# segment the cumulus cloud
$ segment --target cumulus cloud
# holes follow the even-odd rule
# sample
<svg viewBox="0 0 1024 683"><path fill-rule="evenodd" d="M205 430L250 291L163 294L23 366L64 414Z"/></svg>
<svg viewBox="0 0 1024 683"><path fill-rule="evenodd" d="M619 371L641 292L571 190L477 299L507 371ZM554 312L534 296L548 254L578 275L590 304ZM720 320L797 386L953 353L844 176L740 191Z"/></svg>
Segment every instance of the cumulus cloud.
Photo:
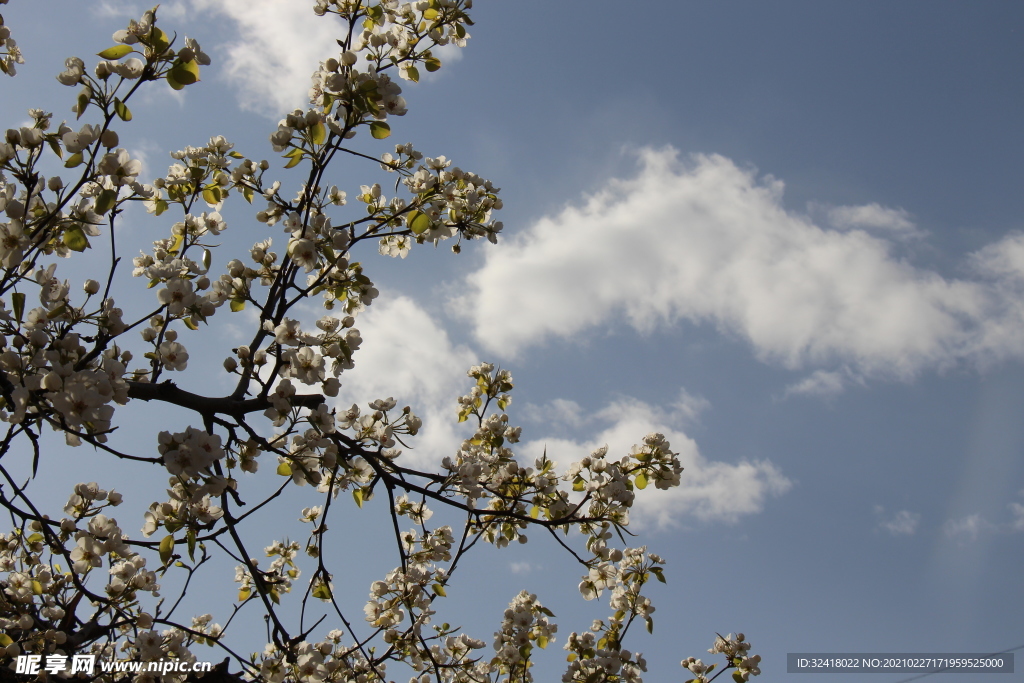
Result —
<svg viewBox="0 0 1024 683"><path fill-rule="evenodd" d="M632 398L624 398L610 404L596 414L589 424L602 423L593 437L584 439L554 438L525 441L520 450L528 459L538 458L544 452L562 468L602 446L609 445L608 457L618 459L649 432L665 433L684 467L680 486L665 492L651 487L638 492L631 518L633 524L667 528L675 526L688 517L701 521L734 523L743 516L760 512L768 499L783 494L791 488L792 484L770 460L742 461L734 464L710 461L701 454L694 440L679 429L679 425L689 419L687 403L681 401L667 411Z"/></svg>
<svg viewBox="0 0 1024 683"><path fill-rule="evenodd" d="M343 28L334 16L317 17L306 3L299 5L278 0L192 0L198 10L214 13L230 21L237 33L217 47L224 72L237 89L240 105L247 109L275 118L297 107L303 108L307 102L311 75L320 61L338 52L337 40Z"/></svg>
<svg viewBox="0 0 1024 683"><path fill-rule="evenodd" d="M917 530L920 520L920 514L904 510L897 512L894 516L888 519L880 519L878 527L884 530L895 536L906 535L913 535ZM884 514L884 508L881 506L875 506L876 515L880 516Z"/></svg>
<svg viewBox="0 0 1024 683"><path fill-rule="evenodd" d="M479 340L491 350L510 355L551 338L569 338L588 330L628 326L642 333L684 321L713 324L722 331L746 340L761 360L799 369L826 370L791 389L795 393L828 393L840 389L846 380L869 376L910 377L922 370L1024 354L1024 235L1013 234L969 257L973 279L949 279L893 256L894 241L855 227L864 224L906 230L911 223L903 212L874 205L834 209L833 220L845 222L843 230L820 226L783 206L783 182L717 155L698 155L683 163L673 148L639 150L639 171L634 178L610 180L581 204L540 219L507 241L503 248L489 251L482 266L467 277L465 293L451 301L452 307L468 317Z"/></svg>
<svg viewBox="0 0 1024 683"><path fill-rule="evenodd" d="M336 404L346 407L354 403L364 407L368 401L391 396L399 401L399 407L407 404L424 420L423 429L414 441L416 447L403 455L407 462L420 465L439 462L443 457L453 455L464 436L456 427L456 397L466 392L470 385L465 372L479 360L469 348L453 343L444 329L410 298L401 296L391 299L381 298L357 318L357 326L364 341L355 356L355 368L342 374L342 389Z"/></svg>
<svg viewBox="0 0 1024 683"><path fill-rule="evenodd" d="M707 401L681 390L678 400L664 409L625 396L591 415L573 401L561 399L531 409L542 423L555 415L594 436L577 439L559 437L522 442L517 450L524 462L531 463L545 451L564 468L605 443L618 458L650 431L659 431L667 435L685 467L680 488L665 492L650 487L638 494L633 521L663 527L673 526L686 515L702 521L734 522L743 516L760 512L768 498L785 493L792 484L770 461L712 462L699 453L696 443L680 429L707 406ZM411 466L435 465L444 457L454 454L468 433L455 420L455 397L469 390L465 371L479 360L470 348L453 343L444 328L410 298L402 296L388 299L382 297L357 318L357 326L364 341L355 358L357 367L342 374L343 387L335 404L345 407L354 403L364 406L370 400L392 396L402 405L408 403L424 420L423 428L402 457Z"/></svg>

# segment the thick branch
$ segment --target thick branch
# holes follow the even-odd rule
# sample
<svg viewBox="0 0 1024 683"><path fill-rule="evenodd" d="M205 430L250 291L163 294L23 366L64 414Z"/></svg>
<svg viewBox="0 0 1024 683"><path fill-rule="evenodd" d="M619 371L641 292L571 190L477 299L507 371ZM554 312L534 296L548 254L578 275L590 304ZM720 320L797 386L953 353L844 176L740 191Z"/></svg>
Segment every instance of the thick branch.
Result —
<svg viewBox="0 0 1024 683"><path fill-rule="evenodd" d="M219 414L227 415L240 419L250 413L264 411L273 405L267 397L259 397L247 399L237 399L231 396L219 397L207 397L180 389L172 380L156 383L129 381L129 398L147 401L154 400L170 403L195 411L204 416ZM292 406L313 409L324 403L324 396L319 394L293 396L288 399Z"/></svg>

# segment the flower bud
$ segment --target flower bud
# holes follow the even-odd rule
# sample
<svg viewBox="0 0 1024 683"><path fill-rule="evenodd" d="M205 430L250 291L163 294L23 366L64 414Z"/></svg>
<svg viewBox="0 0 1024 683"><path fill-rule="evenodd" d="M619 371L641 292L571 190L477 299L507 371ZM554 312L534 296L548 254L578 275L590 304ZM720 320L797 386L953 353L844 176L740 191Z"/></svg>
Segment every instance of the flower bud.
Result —
<svg viewBox="0 0 1024 683"><path fill-rule="evenodd" d="M62 179L58 176L54 176L49 178L47 184L48 189L54 192L56 192L63 188L63 184Z"/></svg>
<svg viewBox="0 0 1024 683"><path fill-rule="evenodd" d="M232 373L236 370L238 365L236 360L232 357L227 357L224 361L223 366L227 372Z"/></svg>
<svg viewBox="0 0 1024 683"><path fill-rule="evenodd" d="M100 286L99 282L95 280L91 279L87 279L82 287L87 294L92 295L98 293Z"/></svg>
<svg viewBox="0 0 1024 683"><path fill-rule="evenodd" d="M115 130L108 129L101 135L101 143L108 149L116 147L119 143L119 137Z"/></svg>

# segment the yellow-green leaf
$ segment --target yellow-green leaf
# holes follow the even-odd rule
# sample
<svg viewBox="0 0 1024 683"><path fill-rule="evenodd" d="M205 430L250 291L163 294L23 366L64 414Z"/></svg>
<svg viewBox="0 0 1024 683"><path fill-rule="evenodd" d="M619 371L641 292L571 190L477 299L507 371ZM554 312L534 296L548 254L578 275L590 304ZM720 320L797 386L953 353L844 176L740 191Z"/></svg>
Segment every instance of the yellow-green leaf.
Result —
<svg viewBox="0 0 1024 683"><path fill-rule="evenodd" d="M319 581L314 587L312 591L312 596L319 599L327 601L332 598L332 594L329 585L323 581Z"/></svg>
<svg viewBox="0 0 1024 683"><path fill-rule="evenodd" d="M129 108L119 99L115 97L114 104L114 109L116 114L124 121L130 121L132 118L132 114Z"/></svg>
<svg viewBox="0 0 1024 683"><path fill-rule="evenodd" d="M62 237L63 243L70 249L77 252L82 252L90 246L87 238L80 225L74 225L65 231Z"/></svg>
<svg viewBox="0 0 1024 683"><path fill-rule="evenodd" d="M184 242L184 232L175 236L175 240L172 246L169 250L170 253L176 254L182 249Z"/></svg>
<svg viewBox="0 0 1024 683"><path fill-rule="evenodd" d="M172 67L169 73L173 75L176 81L185 85L190 85L200 80L200 71L198 63L194 60L186 62L179 62Z"/></svg>
<svg viewBox="0 0 1024 683"><path fill-rule="evenodd" d="M375 121L370 124L371 136L376 139L384 139L390 136L391 132L390 126L385 122Z"/></svg>
<svg viewBox="0 0 1024 683"><path fill-rule="evenodd" d="M230 304L230 308L232 312L239 312L245 309L246 304L244 300L233 299Z"/></svg>
<svg viewBox="0 0 1024 683"><path fill-rule="evenodd" d="M76 104L77 114L76 118L80 119L89 104L91 97L91 91L89 88L85 88L78 96Z"/></svg>
<svg viewBox="0 0 1024 683"><path fill-rule="evenodd" d="M117 196L117 190L111 189L104 189L97 198L95 204L95 212L102 215L115 206Z"/></svg>
<svg viewBox="0 0 1024 683"><path fill-rule="evenodd" d="M32 591L34 595L43 595L43 588L41 583L37 580L32 580L31 583Z"/></svg>
<svg viewBox="0 0 1024 683"><path fill-rule="evenodd" d="M96 54L100 57L106 60L117 60L133 51L132 46L121 44L106 49Z"/></svg>
<svg viewBox="0 0 1024 683"><path fill-rule="evenodd" d="M418 82L420 77L418 70L415 66L411 66L406 69L406 73L411 81Z"/></svg>
<svg viewBox="0 0 1024 683"><path fill-rule="evenodd" d="M65 161L64 166L67 168L74 168L83 163L84 159L82 153L74 153Z"/></svg>
<svg viewBox="0 0 1024 683"><path fill-rule="evenodd" d="M209 205L214 206L220 203L223 199L221 189L217 186L207 188L202 191L203 200Z"/></svg>
<svg viewBox="0 0 1024 683"><path fill-rule="evenodd" d="M423 18L429 21L435 20L439 15L438 10L431 8L429 8L423 11Z"/></svg>
<svg viewBox="0 0 1024 683"><path fill-rule="evenodd" d="M196 534L193 529L189 529L186 533L186 538L189 555L190 559L194 561L194 554L196 543Z"/></svg>
<svg viewBox="0 0 1024 683"><path fill-rule="evenodd" d="M247 587L240 589L238 596L238 601L243 602L248 599L251 594L251 589Z"/></svg>
<svg viewBox="0 0 1024 683"><path fill-rule="evenodd" d="M242 192L244 199L250 204L252 204L254 193L253 189L247 186L242 188Z"/></svg>
<svg viewBox="0 0 1024 683"><path fill-rule="evenodd" d="M358 507L362 507L364 499L363 489L359 488L353 489L353 497Z"/></svg>
<svg viewBox="0 0 1024 683"><path fill-rule="evenodd" d="M283 476L291 476L292 470L289 464L285 462L279 464L277 470L277 474Z"/></svg>
<svg viewBox="0 0 1024 683"><path fill-rule="evenodd" d="M7 634L0 633L0 647L5 647L13 643L13 640Z"/></svg>
<svg viewBox="0 0 1024 683"><path fill-rule="evenodd" d="M537 519L539 515L540 509L537 505L535 505L531 507L530 514L531 518Z"/></svg>
<svg viewBox="0 0 1024 683"><path fill-rule="evenodd" d="M429 57L424 60L424 66L428 72L435 72L440 69L442 64L440 60L434 57Z"/></svg>
<svg viewBox="0 0 1024 683"><path fill-rule="evenodd" d="M164 52L170 45L170 40L165 32L163 32L159 27L153 26L149 39L149 44L159 53Z"/></svg>
<svg viewBox="0 0 1024 683"><path fill-rule="evenodd" d="M584 490L586 486L585 480L581 477L577 476L573 483L573 490L578 492Z"/></svg>
<svg viewBox="0 0 1024 683"><path fill-rule="evenodd" d="M173 553L175 543L173 535L167 535L161 540L159 547L159 553L161 561L165 565L169 563Z"/></svg>
<svg viewBox="0 0 1024 683"><path fill-rule="evenodd" d="M646 488L648 482L645 472L640 472L635 479L635 485L637 488L642 490Z"/></svg>
<svg viewBox="0 0 1024 683"><path fill-rule="evenodd" d="M192 316L189 317L182 320L186 327L193 331L198 330L198 325L195 321Z"/></svg>
<svg viewBox="0 0 1024 683"><path fill-rule="evenodd" d="M538 646L544 650L547 646L549 641L546 636L539 636L536 641Z"/></svg>
<svg viewBox="0 0 1024 683"><path fill-rule="evenodd" d="M12 302L13 308L17 322L20 324L23 319L26 297L27 296L23 293L16 292L12 294Z"/></svg>
<svg viewBox="0 0 1024 683"><path fill-rule="evenodd" d="M415 234L421 234L426 231L431 227L431 220L427 215L419 211L414 210L407 214L407 223L411 231Z"/></svg>
<svg viewBox="0 0 1024 683"><path fill-rule="evenodd" d="M61 317L66 312L67 308L67 304L61 304L60 306L51 310L47 314L47 319L52 320ZM39 541L43 541L42 537L37 534L33 534L33 536L39 536ZM30 539L31 542L31 536Z"/></svg>
<svg viewBox="0 0 1024 683"><path fill-rule="evenodd" d="M432 584L432 591L437 595L441 597L446 597L446 593L443 585L439 584Z"/></svg>
<svg viewBox="0 0 1024 683"><path fill-rule="evenodd" d="M322 122L318 122L311 128L311 141L316 145L322 144L326 139L326 128Z"/></svg>

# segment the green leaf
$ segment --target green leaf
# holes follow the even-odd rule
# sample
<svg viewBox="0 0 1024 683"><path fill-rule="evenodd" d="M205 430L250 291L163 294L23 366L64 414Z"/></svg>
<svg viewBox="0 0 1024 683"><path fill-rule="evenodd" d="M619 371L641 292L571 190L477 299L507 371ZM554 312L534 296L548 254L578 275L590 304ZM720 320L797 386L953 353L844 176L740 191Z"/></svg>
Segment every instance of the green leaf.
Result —
<svg viewBox="0 0 1024 683"><path fill-rule="evenodd" d="M195 320L191 315L190 317L182 319L182 321L188 329L193 330L193 331L198 330L198 325Z"/></svg>
<svg viewBox="0 0 1024 683"><path fill-rule="evenodd" d="M316 583L312 591L312 596L319 599L327 601L332 598L332 593L328 584L321 580Z"/></svg>
<svg viewBox="0 0 1024 683"><path fill-rule="evenodd" d="M66 312L67 308L67 304L61 304L60 306L52 310L47 313L47 319L52 320L60 317ZM39 540L43 540L42 539L41 535Z"/></svg>
<svg viewBox="0 0 1024 683"><path fill-rule="evenodd" d="M390 136L391 132L390 126L387 123L379 121L375 121L370 124L371 136L376 139L384 139Z"/></svg>
<svg viewBox="0 0 1024 683"><path fill-rule="evenodd" d="M418 70L415 66L411 66L406 69L406 73L413 82L419 82L420 75Z"/></svg>
<svg viewBox="0 0 1024 683"><path fill-rule="evenodd" d="M64 245L73 251L82 252L89 247L89 242L80 225L74 225L63 232L62 240Z"/></svg>
<svg viewBox="0 0 1024 683"><path fill-rule="evenodd" d="M233 312L239 312L245 309L246 304L245 300L233 299L230 304L230 310Z"/></svg>
<svg viewBox="0 0 1024 683"><path fill-rule="evenodd" d="M364 494L362 488L357 488L353 490L353 497L358 507L362 507L364 499Z"/></svg>
<svg viewBox="0 0 1024 683"><path fill-rule="evenodd" d="M190 528L186 533L186 538L189 556L192 561L194 561L194 554L196 543L196 534L194 530Z"/></svg>
<svg viewBox="0 0 1024 683"><path fill-rule="evenodd" d="M26 297L27 296L23 293L16 292L12 294L12 302L13 308L17 322L20 324L23 319Z"/></svg>
<svg viewBox="0 0 1024 683"><path fill-rule="evenodd" d="M311 130L311 140L314 145L321 145L325 141L327 136L326 132L326 128L322 122L317 122Z"/></svg>
<svg viewBox="0 0 1024 683"><path fill-rule="evenodd" d="M642 490L646 488L648 481L645 472L640 472L635 479L635 485L637 488Z"/></svg>
<svg viewBox="0 0 1024 683"><path fill-rule="evenodd" d="M432 21L438 18L439 14L437 10L432 8L429 8L423 11L423 17L425 20Z"/></svg>
<svg viewBox="0 0 1024 683"><path fill-rule="evenodd" d="M244 155L239 152L235 151L230 151L227 156L229 156L235 159L245 159Z"/></svg>
<svg viewBox="0 0 1024 683"><path fill-rule="evenodd" d="M184 242L184 233L176 235L175 240L172 246L168 251L171 253L176 254L182 249Z"/></svg>
<svg viewBox="0 0 1024 683"><path fill-rule="evenodd" d="M42 595L44 591L41 583L37 580L32 580L31 585L32 591L34 595Z"/></svg>
<svg viewBox="0 0 1024 683"><path fill-rule="evenodd" d="M83 155L80 153L74 153L65 161L64 166L67 168L74 168L83 163L84 159Z"/></svg>
<svg viewBox="0 0 1024 683"><path fill-rule="evenodd" d="M154 210L154 215L158 216L165 212L169 207L168 201L161 199L157 199L155 203Z"/></svg>
<svg viewBox="0 0 1024 683"><path fill-rule="evenodd" d="M649 633L653 633L653 619L649 617L647 617L646 619L645 617L646 625L646 629Z"/></svg>
<svg viewBox="0 0 1024 683"><path fill-rule="evenodd" d="M173 553L175 543L173 535L167 535L161 540L159 547L159 551L161 562L165 565L169 563Z"/></svg>
<svg viewBox="0 0 1024 683"><path fill-rule="evenodd" d="M251 589L247 587L240 589L238 596L238 601L243 602L248 599L251 594Z"/></svg>
<svg viewBox="0 0 1024 683"><path fill-rule="evenodd" d="M289 464L285 462L283 462L278 465L277 474L283 476L291 476L292 470Z"/></svg>
<svg viewBox="0 0 1024 683"><path fill-rule="evenodd" d="M303 157L301 149L294 150L298 154L293 154L289 153L286 157L291 157L289 161L285 166L286 169L294 167L301 163Z"/></svg>
<svg viewBox="0 0 1024 683"><path fill-rule="evenodd" d="M432 591L437 595L441 597L446 597L446 593L443 585L439 584L432 584Z"/></svg>
<svg viewBox="0 0 1024 683"><path fill-rule="evenodd" d="M421 234L426 231L431 227L431 220L427 215L419 211L414 210L408 213L406 218L408 226L414 234Z"/></svg>
<svg viewBox="0 0 1024 683"><path fill-rule="evenodd" d="M170 40L165 32L164 32L159 28L154 26L149 37L149 44L159 53L164 52L170 45Z"/></svg>
<svg viewBox="0 0 1024 683"><path fill-rule="evenodd" d="M242 190L243 198L250 204L252 204L254 193L253 188L246 186Z"/></svg>
<svg viewBox="0 0 1024 683"><path fill-rule="evenodd" d="M577 475L573 482L573 490L578 492L583 491L586 487L586 481L582 477Z"/></svg>
<svg viewBox="0 0 1024 683"><path fill-rule="evenodd" d="M105 213L115 205L117 198L117 190L111 189L105 189L99 195L95 203L95 212L101 215Z"/></svg>
<svg viewBox="0 0 1024 683"><path fill-rule="evenodd" d="M169 73L173 75L176 81L185 85L190 85L200 80L200 71L198 63L194 59L187 62L179 62L172 67Z"/></svg>
<svg viewBox="0 0 1024 683"><path fill-rule="evenodd" d="M539 506L535 505L533 505L530 510L530 514L531 518L537 519L539 515L540 510Z"/></svg>
<svg viewBox="0 0 1024 683"><path fill-rule="evenodd" d="M96 54L103 59L108 60L117 60L133 51L132 46L121 44L106 49Z"/></svg>
<svg viewBox="0 0 1024 683"><path fill-rule="evenodd" d="M435 72L440 69L442 65L441 60L431 56L424 60L424 66L428 72Z"/></svg>
<svg viewBox="0 0 1024 683"><path fill-rule="evenodd" d="M667 582L664 576L663 569L660 567L651 567L650 571L654 574L659 581L663 583L667 583Z"/></svg>
<svg viewBox="0 0 1024 683"><path fill-rule="evenodd" d="M213 187L208 187L202 191L202 195L205 202L209 205L214 206L220 203L223 199L221 190L218 185Z"/></svg>
<svg viewBox="0 0 1024 683"><path fill-rule="evenodd" d="M6 634L0 633L0 647L5 647L13 643L13 640Z"/></svg>
<svg viewBox="0 0 1024 683"><path fill-rule="evenodd" d="M549 641L546 636L539 636L536 641L538 646L542 649L546 649Z"/></svg>
<svg viewBox="0 0 1024 683"><path fill-rule="evenodd" d="M212 254L209 249L203 248L202 263L204 267L207 271L210 267L212 262Z"/></svg>
<svg viewBox="0 0 1024 683"><path fill-rule="evenodd" d="M85 88L78 96L76 104L77 114L76 119L80 119L90 102L91 96L91 91L89 88Z"/></svg>
<svg viewBox="0 0 1024 683"><path fill-rule="evenodd" d="M114 110L120 119L127 122L132 120L132 114L129 108L120 99L116 98L114 100Z"/></svg>
<svg viewBox="0 0 1024 683"><path fill-rule="evenodd" d="M58 143L56 136L47 136L47 142L51 149L57 157L63 159L63 150Z"/></svg>
<svg viewBox="0 0 1024 683"><path fill-rule="evenodd" d="M745 683L742 674L738 671L732 673L732 677L735 682L736 680L736 683Z"/></svg>

